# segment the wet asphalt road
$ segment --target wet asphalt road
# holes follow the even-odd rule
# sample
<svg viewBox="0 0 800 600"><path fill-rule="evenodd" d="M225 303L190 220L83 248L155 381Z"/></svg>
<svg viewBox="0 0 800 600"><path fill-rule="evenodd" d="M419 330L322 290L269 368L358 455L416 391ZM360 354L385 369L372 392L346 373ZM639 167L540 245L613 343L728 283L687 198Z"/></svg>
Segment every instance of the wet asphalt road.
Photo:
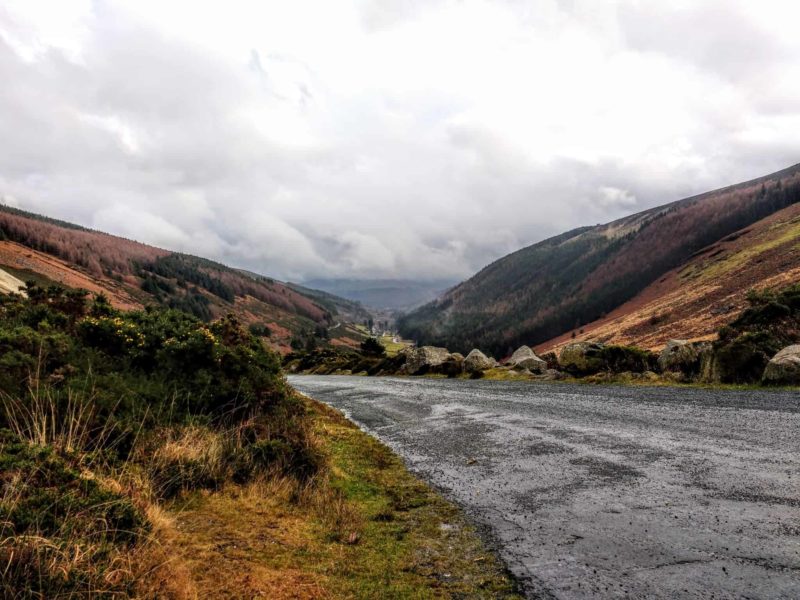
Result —
<svg viewBox="0 0 800 600"><path fill-rule="evenodd" d="M289 381L302 392L336 407L403 456L410 468L457 502L489 537L531 598L800 598L800 393L735 392L658 388L595 387L537 383L389 378L294 376Z"/></svg>

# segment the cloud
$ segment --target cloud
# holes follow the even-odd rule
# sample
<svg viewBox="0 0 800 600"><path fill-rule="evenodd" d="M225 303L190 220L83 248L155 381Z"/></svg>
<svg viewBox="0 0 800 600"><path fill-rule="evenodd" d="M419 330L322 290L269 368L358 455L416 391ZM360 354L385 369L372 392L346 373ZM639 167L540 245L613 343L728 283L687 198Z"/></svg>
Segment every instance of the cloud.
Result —
<svg viewBox="0 0 800 600"><path fill-rule="evenodd" d="M210 3L96 0L65 0L57 6L35 0L7 0L0 9L0 112L0 194L25 208L181 251L191 252L281 278L341 277L464 277L510 251L573 227L606 221L665 202L772 171L798 161L800 150L800 40L793 30L799 10L777 0L759 2L708 0L653 3L636 0L422 1L415 0L260 3L231 0L223 8Z"/></svg>
<svg viewBox="0 0 800 600"><path fill-rule="evenodd" d="M100 209L96 214L92 224L93 228L104 231L110 231L127 238L139 239L160 247L184 247L189 240L189 236L183 231L163 218L135 208L130 206L120 205L116 205Z"/></svg>

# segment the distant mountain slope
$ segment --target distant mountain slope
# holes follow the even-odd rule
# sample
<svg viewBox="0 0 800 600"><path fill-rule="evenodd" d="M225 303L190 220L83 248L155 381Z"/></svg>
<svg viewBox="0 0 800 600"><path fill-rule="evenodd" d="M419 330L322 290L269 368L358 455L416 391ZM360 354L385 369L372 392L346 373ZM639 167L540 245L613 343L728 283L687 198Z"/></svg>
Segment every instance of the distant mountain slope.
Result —
<svg viewBox="0 0 800 600"><path fill-rule="evenodd" d="M331 313L340 316L342 321L360 324L375 316L359 302L338 296L325 291L310 288L290 282L285 285L308 297L313 299L322 306L326 307Z"/></svg>
<svg viewBox="0 0 800 600"><path fill-rule="evenodd" d="M405 337L464 351L475 345L501 355L523 343L535 345L598 319L615 309L672 269L686 262L699 250L800 200L800 164L777 173L645 211L605 225L577 229L520 250L497 261L438 299L400 319L400 331Z"/></svg>
<svg viewBox="0 0 800 600"><path fill-rule="evenodd" d="M458 282L453 280L443 279L430 281L401 279L383 279L369 280L347 279L314 279L305 282L303 285L328 292L360 303L365 306L380 309L410 310L434 299Z"/></svg>
<svg viewBox="0 0 800 600"><path fill-rule="evenodd" d="M782 210L699 251L686 263L668 273L602 319L590 323L576 331L576 340L632 345L653 349L661 348L671 338L698 340L712 339L719 327L733 320L747 305L746 296L753 288L781 288L800 281L800 203ZM573 339L572 331L541 344L537 349L542 352L558 350Z"/></svg>
<svg viewBox="0 0 800 600"><path fill-rule="evenodd" d="M33 279L39 283L58 283L70 287L105 293L116 307L127 309L155 303L180 308L207 320L232 311L246 324L263 325L269 330L271 343L278 349L287 350L292 337L332 325L336 319L336 302L330 297L323 301L310 291L305 293L270 278L233 269L206 259L172 252L5 206L0 206L0 267L21 280Z"/></svg>

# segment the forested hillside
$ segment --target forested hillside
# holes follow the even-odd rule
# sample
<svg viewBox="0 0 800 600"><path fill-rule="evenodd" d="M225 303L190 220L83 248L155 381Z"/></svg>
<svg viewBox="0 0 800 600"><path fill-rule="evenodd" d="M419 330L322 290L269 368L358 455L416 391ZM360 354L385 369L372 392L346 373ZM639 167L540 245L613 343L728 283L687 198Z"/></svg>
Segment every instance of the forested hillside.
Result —
<svg viewBox="0 0 800 600"><path fill-rule="evenodd" d="M800 164L771 175L655 208L605 225L577 229L520 250L493 263L469 280L451 290L437 300L404 317L399 323L403 335L425 343L443 345L453 350L467 351L474 346L502 355L520 344L537 344L601 318L671 270L691 259L693 254L743 228L800 201Z"/></svg>
<svg viewBox="0 0 800 600"><path fill-rule="evenodd" d="M313 296L267 277L243 272L203 258L172 252L5 206L0 206L0 268L24 281L32 280L43 285L54 283L105 294L116 307L129 309L154 304L183 310L207 321L232 312L277 349L288 349L292 340L304 342L316 333L323 337L326 330L336 319L336 304Z"/></svg>
<svg viewBox="0 0 800 600"><path fill-rule="evenodd" d="M660 278L630 300L612 311L605 317L543 343L536 348L541 352L557 351L572 341L586 341L637 346L654 350L663 347L669 339L711 340L716 338L716 331L749 305L750 292L755 289L779 289L800 281L800 204L795 204L730 235L700 250L689 260Z"/></svg>

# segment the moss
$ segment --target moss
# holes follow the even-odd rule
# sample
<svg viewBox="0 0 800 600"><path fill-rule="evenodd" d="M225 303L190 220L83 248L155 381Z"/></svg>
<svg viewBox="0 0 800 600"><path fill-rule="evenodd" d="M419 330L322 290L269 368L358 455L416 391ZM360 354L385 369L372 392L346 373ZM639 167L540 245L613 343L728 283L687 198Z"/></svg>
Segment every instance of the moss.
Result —
<svg viewBox="0 0 800 600"><path fill-rule="evenodd" d="M657 367L657 358L655 354L646 350L633 346L609 345L602 348L600 352L601 359L605 364L605 368L615 373L629 372L640 373L647 371L654 371Z"/></svg>

